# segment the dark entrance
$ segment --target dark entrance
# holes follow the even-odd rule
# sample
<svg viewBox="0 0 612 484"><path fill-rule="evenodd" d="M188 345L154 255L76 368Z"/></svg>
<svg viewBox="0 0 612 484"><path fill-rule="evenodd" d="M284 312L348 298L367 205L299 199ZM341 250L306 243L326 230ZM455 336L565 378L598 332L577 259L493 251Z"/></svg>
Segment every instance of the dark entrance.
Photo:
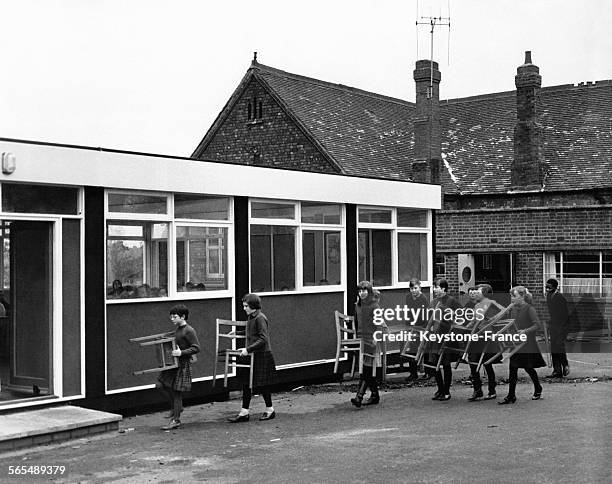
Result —
<svg viewBox="0 0 612 484"><path fill-rule="evenodd" d="M475 281L476 285L484 283L491 285L493 292L493 299L505 306L510 305L510 298L509 291L513 285L514 275L513 253L479 253L474 255L474 259Z"/></svg>
<svg viewBox="0 0 612 484"><path fill-rule="evenodd" d="M53 394L52 381L52 353L51 349L52 331L52 223L36 221L2 221L3 243L3 300L4 313L0 354L0 371L1 385L0 400L10 400L48 395Z"/></svg>

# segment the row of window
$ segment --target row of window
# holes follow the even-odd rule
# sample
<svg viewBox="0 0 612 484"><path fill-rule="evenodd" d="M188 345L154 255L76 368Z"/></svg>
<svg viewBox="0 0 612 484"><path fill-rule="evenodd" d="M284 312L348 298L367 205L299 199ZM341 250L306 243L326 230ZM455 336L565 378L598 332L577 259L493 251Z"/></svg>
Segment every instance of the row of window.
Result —
<svg viewBox="0 0 612 484"><path fill-rule="evenodd" d="M232 209L230 197L176 194L157 194L108 191L106 198L107 258L107 299L125 299L174 296L179 293L229 290L232 255ZM291 291L324 286L343 286L345 269L345 233L344 210L342 204L253 200L249 205L250 286L253 292ZM358 250L359 278L373 281L376 286L390 286L409 281L413 276L428 281L428 259L431 252L431 225L428 210L360 207L358 213L359 243Z"/></svg>
<svg viewBox="0 0 612 484"><path fill-rule="evenodd" d="M555 277L559 282L561 291L568 294L591 294L595 296L604 297L612 296L612 252L598 251L591 252L549 252L544 254L544 280Z"/></svg>

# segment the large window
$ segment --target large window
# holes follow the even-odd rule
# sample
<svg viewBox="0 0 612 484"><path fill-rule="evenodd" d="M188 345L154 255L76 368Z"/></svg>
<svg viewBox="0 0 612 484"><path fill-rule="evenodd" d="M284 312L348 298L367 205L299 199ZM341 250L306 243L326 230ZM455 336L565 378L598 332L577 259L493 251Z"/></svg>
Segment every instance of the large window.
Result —
<svg viewBox="0 0 612 484"><path fill-rule="evenodd" d="M400 208L372 207L358 207L358 280L369 280L376 286L393 286L407 284L411 278L417 277L425 284L431 283L430 266L431 242L430 214L429 210Z"/></svg>
<svg viewBox="0 0 612 484"><path fill-rule="evenodd" d="M107 254L106 263L107 285L107 300L145 298L185 296L193 292L193 297L199 297L209 291L221 291L229 289L228 253L231 227L230 197L184 194L166 194L118 191L108 191L106 201Z"/></svg>
<svg viewBox="0 0 612 484"><path fill-rule="evenodd" d="M585 251L583 252L549 252L544 254L544 282L550 278L556 278L559 282L561 291L567 294L588 294L600 297L607 297L612 296L612 252L606 251Z"/></svg>
<svg viewBox="0 0 612 484"><path fill-rule="evenodd" d="M343 212L342 205L317 202L252 201L250 207L250 237L251 291L256 292L270 292L329 286L338 286L342 285L343 263Z"/></svg>

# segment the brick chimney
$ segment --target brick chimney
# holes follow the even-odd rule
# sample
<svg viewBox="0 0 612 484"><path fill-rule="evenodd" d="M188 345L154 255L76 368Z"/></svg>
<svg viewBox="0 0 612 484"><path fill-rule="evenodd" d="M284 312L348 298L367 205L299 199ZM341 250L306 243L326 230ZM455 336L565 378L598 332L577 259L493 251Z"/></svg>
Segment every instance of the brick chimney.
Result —
<svg viewBox="0 0 612 484"><path fill-rule="evenodd" d="M438 63L427 60L418 60L414 72L414 78L416 85L416 109L414 121L414 135L415 139L414 152L415 156L412 165L412 178L413 182L433 183L440 184L441 142L440 107L439 100L439 86L441 78L441 74L438 68Z"/></svg>
<svg viewBox="0 0 612 484"><path fill-rule="evenodd" d="M511 170L511 183L513 188L538 189L542 187L544 170L542 138L543 130L539 120L541 79L538 66L532 64L530 51L525 51L525 63L517 68L517 74L514 79L517 91L517 120L514 132L514 158Z"/></svg>

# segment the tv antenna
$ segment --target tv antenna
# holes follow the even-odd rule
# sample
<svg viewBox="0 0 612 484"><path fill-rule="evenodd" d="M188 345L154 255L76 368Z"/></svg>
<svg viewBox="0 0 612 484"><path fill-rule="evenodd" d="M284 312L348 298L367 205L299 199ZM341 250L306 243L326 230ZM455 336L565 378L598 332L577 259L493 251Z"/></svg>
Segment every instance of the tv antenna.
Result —
<svg viewBox="0 0 612 484"><path fill-rule="evenodd" d="M448 17L436 16L419 16L419 2L417 1L417 18L416 22L417 34L417 57L418 55L418 25L430 25L430 83L427 95L428 98L431 98L433 94L433 75L434 67L433 69L434 47L434 34L436 26L448 26L449 31L448 46L448 50L450 49L449 45L450 45L450 2L448 5ZM449 56L447 51L447 61Z"/></svg>

